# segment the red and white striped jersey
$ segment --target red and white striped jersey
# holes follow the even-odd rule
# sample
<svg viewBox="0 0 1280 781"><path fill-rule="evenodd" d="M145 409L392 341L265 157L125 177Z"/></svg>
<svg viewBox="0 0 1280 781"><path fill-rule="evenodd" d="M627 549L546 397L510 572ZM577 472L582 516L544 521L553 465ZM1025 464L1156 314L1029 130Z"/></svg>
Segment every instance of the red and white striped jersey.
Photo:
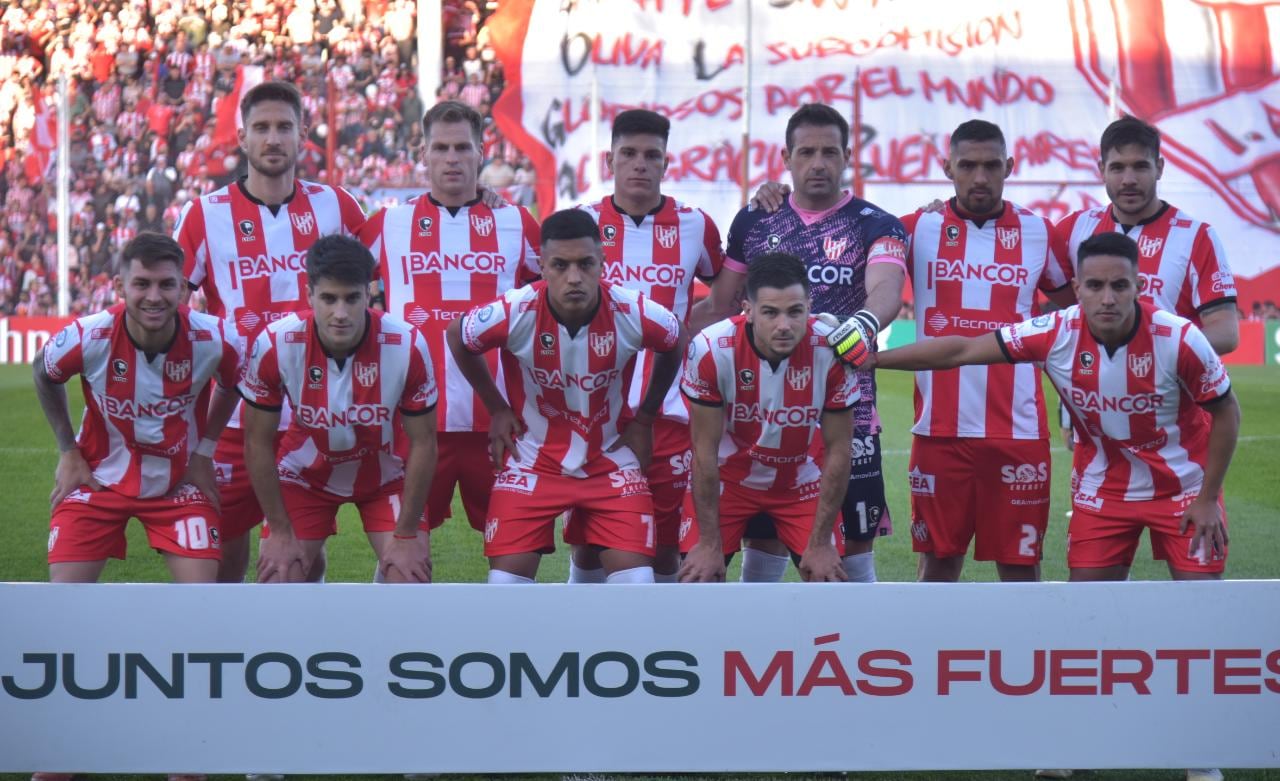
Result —
<svg viewBox="0 0 1280 781"><path fill-rule="evenodd" d="M507 292L503 297L464 316L460 329L466 350L477 354L501 347L507 399L528 430L518 438L516 455L523 470L574 477L588 477L623 469L638 469L640 464L627 446L607 453L620 436L619 418L636 356L643 349L669 353L679 343L680 323L671 312L636 291L602 281L600 306L591 321L571 333L554 315L547 300L546 283L541 281Z"/></svg>
<svg viewBox="0 0 1280 781"><path fill-rule="evenodd" d="M359 235L377 261L387 311L417 327L425 336L434 360L436 376L444 380L438 416L442 431L488 431L488 412L454 364L444 336L450 321L537 277L540 272L538 258L540 227L525 208L513 206L492 209L478 201L450 210L426 194L408 203L375 212ZM496 354L490 359L490 371L500 372Z"/></svg>
<svg viewBox="0 0 1280 781"><path fill-rule="evenodd" d="M594 218L600 227L604 262L602 277L607 281L639 292L668 309L683 322L687 322L692 302L695 277L707 280L715 278L724 264L719 231L706 212L664 196L659 206L639 223L615 207L611 195L598 202L578 206ZM637 362L627 401L631 409L637 409L648 390L648 380L652 373L653 354L643 352ZM674 382L664 402L662 417L680 422L688 422L688 411Z"/></svg>
<svg viewBox="0 0 1280 781"><path fill-rule="evenodd" d="M310 310L286 316L261 331L252 343L239 388L247 403L263 409L280 410L287 396L294 412L279 451L280 479L346 498L366 494L403 477L405 464L395 448L395 429L400 426L398 414L425 414L434 408L438 396L428 348L421 334L400 319L369 310L365 333L355 351L340 362L329 356L316 334L313 314Z"/></svg>
<svg viewBox="0 0 1280 781"><path fill-rule="evenodd" d="M117 304L110 309L73 321L46 344L43 355L45 372L53 382L64 383L79 373L86 405L77 442L98 483L128 497L151 498L167 495L184 475L190 455L203 435L210 398L210 378L229 390L235 387L240 368L239 339L227 337L218 318L179 307L177 333L167 349L150 357L135 345L126 328L124 304Z"/></svg>
<svg viewBox="0 0 1280 781"><path fill-rule="evenodd" d="M1072 414L1079 442L1075 445L1072 486L1074 503L1099 510L1103 503L1169 499L1199 493L1208 451L1210 416L1200 405L1215 401L1230 392L1228 372L1200 330L1188 320L1142 302L1131 338L1111 354L1094 339L1078 306L1000 329L997 336L1010 361L1033 361L1043 367Z"/></svg>
<svg viewBox="0 0 1280 781"><path fill-rule="evenodd" d="M271 208L247 193L241 180L188 203L182 212L173 235L185 252L184 273L190 286L203 288L210 313L228 320L229 327L247 340L267 324L307 307L305 253L320 236L339 233L354 237L364 222L364 213L356 200L343 189L295 179L294 193L273 215Z"/></svg>
<svg viewBox="0 0 1280 781"><path fill-rule="evenodd" d="M1119 231L1133 239L1139 246L1139 265L1140 299L1199 324L1199 312L1207 307L1237 299L1236 285L1221 242L1215 230L1206 223L1195 219L1173 206L1165 204L1157 214L1135 226L1125 226L1116 222L1109 206L1080 211L1070 215L1057 225L1055 238L1060 253L1068 259L1073 270L1078 262L1078 248L1090 236L1105 232Z"/></svg>
<svg viewBox="0 0 1280 781"><path fill-rule="evenodd" d="M824 411L849 410L861 397L856 375L837 359L825 340L831 329L813 317L793 353L775 367L754 348L751 327L743 314L708 326L689 342L680 388L692 403L724 407L724 427L718 453L721 480L756 490L793 491L818 481L822 471L811 455L810 447Z"/></svg>
<svg viewBox="0 0 1280 781"><path fill-rule="evenodd" d="M908 263L915 298L916 336L920 340L949 335L976 336L1032 317L1037 289L1048 292L1069 284L1069 270L1051 248L1052 227L1046 219L1007 201L1000 215L981 222L966 218L956 210L953 198L942 212L917 212L902 219L909 235ZM968 366L942 371L915 372L915 422L912 432L920 436L1014 439L1042 439L1049 436L1040 371L1031 364L1015 365Z"/></svg>

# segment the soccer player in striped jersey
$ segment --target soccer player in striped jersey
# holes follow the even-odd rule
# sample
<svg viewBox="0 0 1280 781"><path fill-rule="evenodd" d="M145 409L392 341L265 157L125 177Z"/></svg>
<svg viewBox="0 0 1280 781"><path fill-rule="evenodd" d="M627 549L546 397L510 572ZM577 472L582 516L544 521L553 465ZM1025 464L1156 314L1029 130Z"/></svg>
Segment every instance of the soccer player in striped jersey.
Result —
<svg viewBox="0 0 1280 781"><path fill-rule="evenodd" d="M36 392L61 451L50 501L53 509L48 546L52 582L96 582L108 558L125 558L125 526L131 516L143 522L150 546L163 554L175 582L215 582L221 548L218 494L211 458L218 435L236 406L234 390L241 365L237 339L224 337L223 325L216 317L190 311L179 303L183 296L182 249L170 237L144 231L122 248L121 274L114 281L122 303L102 312L78 319L59 332L37 355L34 366ZM79 435L74 437L63 383L80 374L86 407Z"/></svg>
<svg viewBox="0 0 1280 781"><path fill-rule="evenodd" d="M476 390L490 414L489 438L494 466L502 470L495 481L484 529L490 583L532 583L542 554L554 550L554 520L565 510L577 513L585 543L596 548L610 583L652 582L655 535L652 499L644 471L653 447L653 425L679 366L684 338L679 318L641 293L600 280L603 256L598 225L583 209L567 209L549 216L542 226L541 271L544 280L512 291L450 324L447 335L456 365ZM649 388L629 422L622 422L626 385L642 350L656 352ZM481 354L500 348L507 396L500 393Z"/></svg>
<svg viewBox="0 0 1280 781"><path fill-rule="evenodd" d="M325 539L337 531L336 516L341 504L355 504L386 582L430 582L429 530L422 517L436 459L435 428L436 383L424 337L408 323L368 308L375 262L365 246L351 237L328 236L314 243L305 256L310 310L289 315L261 330L252 343L239 389L248 406L245 414L246 462L270 532L261 542L257 570L259 582L303 582L322 550ZM287 397L294 413L277 454L276 439L281 409ZM396 429L402 429L408 444L407 453L396 444Z"/></svg>
<svg viewBox="0 0 1280 781"><path fill-rule="evenodd" d="M1037 580L1050 499L1049 431L1040 371L1032 364L963 367L947 371L922 371L915 374L915 420L909 469L913 547L920 555L920 579L926 581L958 581L971 539L975 541L975 560L994 560L1001 580ZM968 120L953 130L944 167L956 194L938 211L921 210L902 219L910 237L907 262L913 285L917 341L952 335L978 335L1032 318L1037 290L1064 306L1074 303L1066 261L1052 252L1050 222L1002 198L1003 184L1015 166L999 127L983 120Z"/></svg>
<svg viewBox="0 0 1280 781"><path fill-rule="evenodd" d="M1032 362L1042 367L1066 404L1081 438L1075 449L1072 482L1073 513L1068 534L1068 561L1071 581L1126 580L1143 528L1150 532L1154 558L1165 561L1174 580L1220 579L1227 556L1227 534L1221 488L1238 436L1239 410L1225 366L1193 322L1140 300L1139 246L1125 235L1107 231L1081 242L1073 284L1080 305L1001 328L982 337L947 336L880 353L873 361L878 368L912 370L952 368L956 366ZM916 478L925 484L932 478L922 474Z"/></svg>
<svg viewBox="0 0 1280 781"><path fill-rule="evenodd" d="M690 514L697 522L682 525L681 546L687 555L680 572L681 582L723 582L727 563L739 547L749 519L767 514L805 581L845 581L856 562L841 560L842 541L833 531L848 485L853 408L860 395L857 377L829 348L825 338L831 328L810 315L809 284L804 263L796 255L768 253L755 257L747 269L747 313L708 326L691 340L680 387L690 403L693 450L693 472ZM810 451L820 422L823 450L821 468Z"/></svg>
<svg viewBox="0 0 1280 781"><path fill-rule="evenodd" d="M1220 239L1212 227L1160 199L1157 190L1165 163L1160 154L1159 130L1135 117L1124 117L1110 124L1101 136L1099 169L1103 177L1110 205L1073 213L1056 226L1056 238L1062 257L1075 258L1080 245L1091 236L1107 232L1120 232L1135 240L1139 248L1140 299L1196 323L1219 356L1232 352L1238 346L1239 330L1235 283Z"/></svg>
<svg viewBox="0 0 1280 781"><path fill-rule="evenodd" d="M508 204L493 206L482 200L477 181L482 152L482 118L471 106L445 100L428 110L422 120L431 189L406 204L385 208L372 216L359 235L377 259L386 310L418 328L426 338L441 385L438 440L439 460L427 507L433 529L449 518L456 487L470 526L481 532L495 474L481 466L488 460L488 414L467 382L455 368L445 340L445 327L456 318L537 277L538 225L525 208ZM489 358L490 371L498 371L497 352Z"/></svg>
<svg viewBox="0 0 1280 781"><path fill-rule="evenodd" d="M248 90L240 104L243 127L238 131L240 147L248 160L247 176L187 204L180 215L174 235L186 253L184 273L191 288L204 290L209 313L224 319L228 333L236 333L246 344L266 325L306 307L305 252L319 237L332 234L353 236L364 223L364 213L354 198L341 188L304 181L295 177L298 154L305 135L305 119L298 91L286 82L265 82ZM219 574L219 582L243 582L248 563L249 533L264 517L245 467L242 423L238 409L219 442L214 459L223 500L223 560ZM323 576L323 559L310 571L317 580ZM281 423L287 425L287 408Z"/></svg>
<svg viewBox="0 0 1280 781"><path fill-rule="evenodd" d="M614 179L614 191L597 202L580 205L599 225L604 256L603 280L638 291L672 311L681 321L688 323L695 277L711 283L720 272L723 263L719 232L707 213L662 194L660 184L668 163L666 149L671 122L655 112L636 108L619 113L612 124L612 145L605 158ZM689 479L690 453L688 411L674 383L654 424L654 453L646 472L655 507L657 542L654 577L660 582L674 582L679 564L678 530ZM604 571L592 549L584 544L572 514L566 519L565 541L573 545L569 581L575 583L604 582ZM638 356L626 401L628 419L647 391L655 355L645 351Z"/></svg>

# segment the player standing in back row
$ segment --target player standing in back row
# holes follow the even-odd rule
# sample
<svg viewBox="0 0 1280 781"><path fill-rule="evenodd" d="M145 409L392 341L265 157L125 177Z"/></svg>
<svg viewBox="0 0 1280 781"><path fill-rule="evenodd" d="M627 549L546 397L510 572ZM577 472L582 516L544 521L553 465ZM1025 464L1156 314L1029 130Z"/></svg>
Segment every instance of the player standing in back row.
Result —
<svg viewBox="0 0 1280 781"><path fill-rule="evenodd" d="M783 157L792 178L794 190L778 210L742 209L729 230L724 274L737 276L737 285L719 284L703 304L712 320L736 314L736 296L752 258L768 252L788 252L801 258L806 263L813 311L831 313L857 323L867 350L872 350L882 323L890 323L899 313L906 270L906 232L900 220L840 187L850 156L848 123L832 107L809 103L793 113L787 124ZM842 511L850 580L873 583L875 575L872 547L875 538L892 531L881 468L880 423L875 407L875 382L872 374L861 375L861 399L854 411L851 476ZM778 581L786 569L786 548L775 543L768 551L747 549L744 553L743 580ZM694 323L705 323L708 314L700 312Z"/></svg>
<svg viewBox="0 0 1280 781"><path fill-rule="evenodd" d="M538 270L539 227L527 210L518 206L490 207L481 201L477 180L482 151L482 116L465 104L446 100L433 106L422 118L430 189L406 204L390 207L372 215L359 236L375 257L387 312L416 326L425 335L440 386L438 449L439 459L426 510L432 529L448 519L456 486L470 525L481 532L495 474L487 465L489 415L455 365L445 340L445 330L451 321L536 277ZM490 371L498 372L497 352L489 360Z"/></svg>
<svg viewBox="0 0 1280 781"><path fill-rule="evenodd" d="M296 164L306 128L301 99L295 87L283 82L263 82L248 91L240 103L242 127L238 132L240 147L248 159L248 175L185 206L178 220L174 236L185 252L184 275L192 289L203 289L209 313L225 320L228 335L237 334L244 346L266 325L306 307L305 251L321 236L335 234L354 236L364 222L364 213L354 198L343 189L296 179ZM225 429L214 457L222 499L223 557L218 577L219 582L242 582L248 565L249 532L263 520L263 511L254 493L245 466L241 406ZM313 578L320 579L324 574L323 559L309 569ZM282 431L288 420L287 408L281 415Z"/></svg>
<svg viewBox="0 0 1280 781"><path fill-rule="evenodd" d="M638 291L669 310L684 323L688 321L695 277L709 282L719 274L723 261L718 228L702 210L676 201L661 193L661 181L668 162L666 150L671 122L653 111L637 109L620 112L612 124L612 145L606 159L614 178L614 192L600 201L581 206L599 225L604 259L602 280ZM655 579L659 582L674 582L679 564L678 532L691 465L689 413L674 383L654 424L654 449L646 473L654 501L656 529ZM569 582L581 583L604 582L604 572L597 556L583 542L580 526L573 524L571 514L565 528L565 540L573 546ZM656 355L646 350L638 356L626 401L625 421L633 417L649 387Z"/></svg>

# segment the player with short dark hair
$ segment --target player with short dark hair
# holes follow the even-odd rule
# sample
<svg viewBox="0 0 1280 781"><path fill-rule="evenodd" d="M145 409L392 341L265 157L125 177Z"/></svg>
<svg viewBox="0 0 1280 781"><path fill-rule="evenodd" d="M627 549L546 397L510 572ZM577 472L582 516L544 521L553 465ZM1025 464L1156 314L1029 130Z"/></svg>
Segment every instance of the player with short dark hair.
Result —
<svg viewBox="0 0 1280 781"><path fill-rule="evenodd" d="M851 566L841 558L842 541L832 531L849 482L851 411L860 393L854 372L836 357L825 341L831 328L810 315L808 270L798 257L784 253L764 253L753 258L747 270L747 313L711 325L691 339L681 389L690 402L694 465L689 516L697 520L682 527L681 547L687 554L679 579L688 582L722 581L728 561L738 549L749 520L762 514L771 521L805 580L844 581ZM816 463L810 449L820 424L823 449L821 468Z"/></svg>
<svg viewBox="0 0 1280 781"><path fill-rule="evenodd" d="M257 574L259 582L303 582L317 559L327 537L337 532L336 515L341 504L356 504L383 576L389 582L430 582L431 572L428 526L421 522L436 460L435 421L436 385L426 341L411 325L368 307L375 261L362 243L345 236L326 236L311 246L307 254L309 311L290 315L269 325L254 340L239 388L246 401L246 460L260 504L266 511L268 531L260 546ZM276 433L286 397L294 413L277 454ZM396 447L396 428L403 430L408 448Z"/></svg>
<svg viewBox="0 0 1280 781"><path fill-rule="evenodd" d="M438 439L439 459L427 507L428 519L433 529L450 517L456 487L470 526L482 532L495 473L481 466L488 460L488 414L470 386L452 364L444 330L452 320L537 277L538 225L525 208L511 205L491 206L482 201L477 181L483 148L481 138L482 117L471 107L455 101L442 101L427 111L422 121L425 133L424 157L428 167L429 189L409 202L381 210L372 215L359 236L378 260L380 283L387 311L415 326L425 336L435 363L433 371L441 384ZM496 352L488 363L491 371L499 370Z"/></svg>
<svg viewBox="0 0 1280 781"><path fill-rule="evenodd" d="M613 178L614 191L598 201L578 206L598 223L603 254L602 279L638 291L668 309L682 321L688 323L696 278L714 284L723 264L719 232L706 212L662 194L662 179L668 165L667 150L670 120L650 110L633 109L618 113L612 125L612 145L605 159ZM691 459L687 407L673 383L654 424L654 452L645 472L654 501L656 532L655 578L660 582L674 582L679 564L678 528L682 517ZM576 516L570 513L565 524L564 540L572 545L570 583L603 582L606 574L591 548L584 543ZM637 358L622 419L630 420L647 391L656 354L643 351Z"/></svg>
<svg viewBox="0 0 1280 781"><path fill-rule="evenodd" d="M357 201L342 188L299 180L296 175L297 159L305 138L306 121L297 89L286 82L268 81L251 88L241 100L242 127L238 131L240 149L248 161L248 174L226 186L189 202L180 213L174 235L185 253L184 274L191 288L204 291L209 313L223 319L228 335L239 339L244 347L266 325L306 307L306 275L303 261L307 250L319 237L331 234L354 235L364 223L364 213ZM264 518L245 466L242 422L238 409L220 439L214 460L223 502L223 559L219 573L220 582L243 582L248 565L250 532ZM323 559L310 569L314 578L323 578ZM283 409L282 425L287 425L288 411Z"/></svg>
<svg viewBox="0 0 1280 781"><path fill-rule="evenodd" d="M678 369L683 338L679 319L641 293L600 280L603 257L599 228L591 216L578 208L553 213L542 225L541 281L511 291L448 325L447 336L453 359L491 414L489 437L493 462L499 469L485 522L485 551L490 561L489 583L532 583L541 555L554 549L554 519L570 509L579 515L585 543L597 548L609 582L652 582L655 535L652 500L643 470L653 442L652 425ZM639 352L648 349L658 354L649 388L630 422L620 425L627 371ZM506 395L500 393L481 354L501 348Z"/></svg>
<svg viewBox="0 0 1280 781"><path fill-rule="evenodd" d="M214 582L222 544L217 492L211 457L216 439L236 405L234 390L241 362L235 339L227 339L219 319L181 306L183 250L168 236L144 231L125 245L115 286L122 304L75 321L59 332L35 357L34 376L37 394L61 451L50 501L53 509L48 548L51 582L95 582L109 558L125 558L125 526L131 516L144 523L149 544L164 555L171 573L177 582ZM79 374L87 410L78 436L73 435L64 383Z"/></svg>

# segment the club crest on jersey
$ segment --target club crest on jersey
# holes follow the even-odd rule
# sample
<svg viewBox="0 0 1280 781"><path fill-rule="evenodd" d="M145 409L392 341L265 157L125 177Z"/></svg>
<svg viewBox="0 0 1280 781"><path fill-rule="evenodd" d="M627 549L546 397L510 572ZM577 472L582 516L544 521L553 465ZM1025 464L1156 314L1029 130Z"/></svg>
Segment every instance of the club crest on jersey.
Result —
<svg viewBox="0 0 1280 781"><path fill-rule="evenodd" d="M812 368L807 366L802 368L796 367L788 368L786 375L786 379L788 384L791 389L798 392L802 390L809 385L812 373Z"/></svg>
<svg viewBox="0 0 1280 781"><path fill-rule="evenodd" d="M824 237L823 246L824 253L828 260L835 261L840 258L847 246L848 242L848 238L835 239L831 237Z"/></svg>
<svg viewBox="0 0 1280 781"><path fill-rule="evenodd" d="M738 372L738 377L739 383L745 387L751 387L755 381L755 372L749 369L743 369Z"/></svg>
<svg viewBox="0 0 1280 781"><path fill-rule="evenodd" d="M613 350L615 341L615 335L613 331L602 333L591 333L589 339L591 348L597 357L604 358L611 354Z"/></svg>
<svg viewBox="0 0 1280 781"><path fill-rule="evenodd" d="M947 225L945 231L948 246L955 246L958 242L960 232L958 226L953 224L951 225Z"/></svg>
<svg viewBox="0 0 1280 781"><path fill-rule="evenodd" d="M182 383L190 376L191 370L191 362L188 358L181 361L166 361L164 365L164 372L166 377L173 383Z"/></svg>
<svg viewBox="0 0 1280 781"><path fill-rule="evenodd" d="M315 218L313 213L309 212L305 213L290 213L290 219L295 229L302 235L310 235L313 231L315 227Z"/></svg>
<svg viewBox="0 0 1280 781"><path fill-rule="evenodd" d="M496 535L498 530L499 522L499 518L491 518L485 521L484 536L486 542L492 542Z"/></svg>
<svg viewBox="0 0 1280 781"><path fill-rule="evenodd" d="M253 240L255 237L255 223L251 220L246 219L239 221L238 226L242 236L247 240Z"/></svg>
<svg viewBox="0 0 1280 781"><path fill-rule="evenodd" d="M431 217L424 216L418 219L419 236L430 236L434 222Z"/></svg>
<svg viewBox="0 0 1280 781"><path fill-rule="evenodd" d="M1145 379L1150 374L1153 364L1153 356L1150 352L1140 355L1129 355L1128 359L1128 363L1130 371L1136 378Z"/></svg>
<svg viewBox="0 0 1280 781"><path fill-rule="evenodd" d="M614 225L605 225L602 229L602 236L605 242L612 244L616 240L617 230Z"/></svg>
<svg viewBox="0 0 1280 781"><path fill-rule="evenodd" d="M1164 239L1159 237L1153 237L1141 236L1138 240L1138 246L1140 253L1143 257L1152 258L1158 255L1163 245Z"/></svg>
<svg viewBox="0 0 1280 781"><path fill-rule="evenodd" d="M128 372L128 364L124 359L116 358L111 363L114 375L114 379L118 381L124 381Z"/></svg>
<svg viewBox="0 0 1280 781"><path fill-rule="evenodd" d="M1091 352L1083 351L1078 354L1078 359L1081 369L1081 374L1087 375L1092 373L1092 368L1095 362L1095 357Z"/></svg>
<svg viewBox="0 0 1280 781"><path fill-rule="evenodd" d="M663 248L670 249L675 246L678 236L678 226L655 226L655 236L658 242Z"/></svg>
<svg viewBox="0 0 1280 781"><path fill-rule="evenodd" d="M552 351L555 346L555 337L549 332L541 332L539 335L539 343L544 351Z"/></svg>
<svg viewBox="0 0 1280 781"><path fill-rule="evenodd" d="M323 379L323 372L321 368L315 365L308 367L307 374L309 382L312 388L318 388Z"/></svg>
<svg viewBox="0 0 1280 781"><path fill-rule="evenodd" d="M1020 240L1020 228L997 228L996 233L1001 246L1006 250L1012 251L1016 248Z"/></svg>
<svg viewBox="0 0 1280 781"><path fill-rule="evenodd" d="M492 216L471 215L471 224L474 231L481 237L488 237L493 231L495 222Z"/></svg>
<svg viewBox="0 0 1280 781"><path fill-rule="evenodd" d="M781 243L781 237L776 234L769 234L766 242L769 249L774 251Z"/></svg>
<svg viewBox="0 0 1280 781"><path fill-rule="evenodd" d="M373 387L377 380L379 371L377 363L368 363L354 362L354 374L357 381L362 387L369 388Z"/></svg>

